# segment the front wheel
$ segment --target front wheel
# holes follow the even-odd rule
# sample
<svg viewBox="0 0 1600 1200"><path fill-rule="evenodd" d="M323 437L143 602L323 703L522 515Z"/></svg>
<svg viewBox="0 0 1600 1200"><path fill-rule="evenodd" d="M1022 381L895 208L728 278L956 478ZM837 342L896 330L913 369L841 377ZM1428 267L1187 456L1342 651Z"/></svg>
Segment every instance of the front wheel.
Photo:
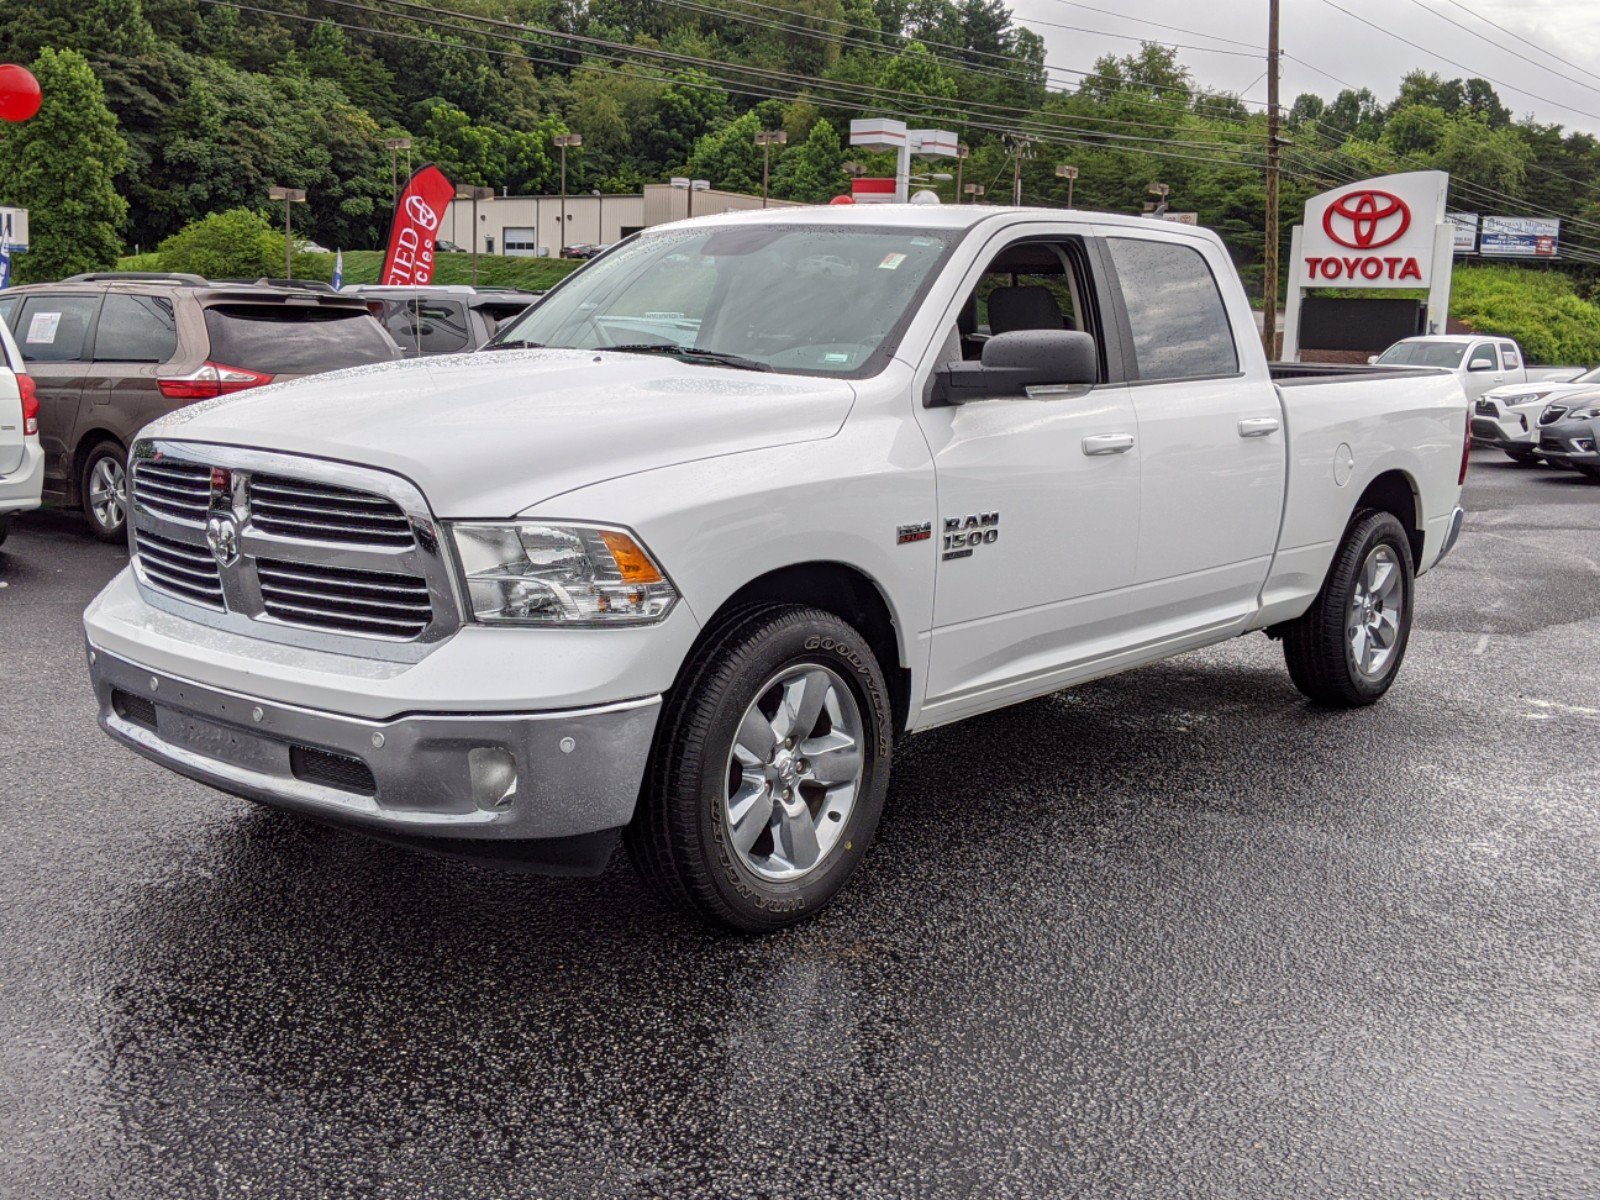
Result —
<svg viewBox="0 0 1600 1200"><path fill-rule="evenodd" d="M128 503L127 459L125 451L117 443L108 441L97 444L85 459L81 483L82 505L92 533L99 541L115 543L125 538Z"/></svg>
<svg viewBox="0 0 1600 1200"><path fill-rule="evenodd" d="M695 653L664 711L647 783L624 842L638 871L657 891L715 924L746 932L770 931L798 922L828 903L854 872L874 836L887 786L893 726L885 681L875 655L857 630L832 614L799 605L765 604L738 612Z"/></svg>
<svg viewBox="0 0 1600 1200"><path fill-rule="evenodd" d="M1392 514L1370 511L1356 514L1323 587L1312 607L1284 630L1284 649L1290 676L1297 688L1312 701L1334 707L1359 707L1374 703L1391 687L1407 648L1413 613L1414 569L1407 532Z"/></svg>

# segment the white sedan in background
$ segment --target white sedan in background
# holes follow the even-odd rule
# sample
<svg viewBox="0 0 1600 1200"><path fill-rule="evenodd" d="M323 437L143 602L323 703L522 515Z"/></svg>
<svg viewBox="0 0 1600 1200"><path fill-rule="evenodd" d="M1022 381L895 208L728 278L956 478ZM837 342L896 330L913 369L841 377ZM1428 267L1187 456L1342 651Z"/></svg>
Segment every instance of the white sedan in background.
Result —
<svg viewBox="0 0 1600 1200"><path fill-rule="evenodd" d="M1472 417L1472 436L1475 442L1504 450L1514 461L1531 465L1537 461L1535 454L1540 435L1540 425L1560 420L1566 412L1562 397L1593 390L1600 382L1600 366L1585 372L1569 382L1537 381L1505 385L1489 391L1475 402Z"/></svg>

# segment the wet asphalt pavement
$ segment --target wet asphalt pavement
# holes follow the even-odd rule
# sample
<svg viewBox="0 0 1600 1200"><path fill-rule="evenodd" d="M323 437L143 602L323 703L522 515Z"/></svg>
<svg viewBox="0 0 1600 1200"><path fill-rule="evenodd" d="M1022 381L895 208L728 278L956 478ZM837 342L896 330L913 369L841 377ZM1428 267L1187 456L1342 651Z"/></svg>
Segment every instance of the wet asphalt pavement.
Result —
<svg viewBox="0 0 1600 1200"><path fill-rule="evenodd" d="M395 849L214 794L120 750L94 728L77 614L123 559L60 513L22 517L0 556L0 1197L943 1197L1591 1197L1600 1194L1600 485L1477 454L1466 535L1454 558L1419 584L1419 622L1400 681L1381 706L1352 715L1314 712L1291 689L1277 646L1257 636L914 739L903 747L877 847L842 901L806 926L766 940L721 936L656 905L620 861L596 881L514 877Z"/></svg>

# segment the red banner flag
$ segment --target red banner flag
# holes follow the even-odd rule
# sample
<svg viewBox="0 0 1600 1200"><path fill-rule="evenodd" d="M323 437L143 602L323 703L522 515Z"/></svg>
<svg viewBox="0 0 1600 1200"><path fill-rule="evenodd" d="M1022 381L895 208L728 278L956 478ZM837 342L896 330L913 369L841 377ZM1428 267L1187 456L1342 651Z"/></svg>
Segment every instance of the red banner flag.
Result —
<svg viewBox="0 0 1600 1200"><path fill-rule="evenodd" d="M435 241L442 218L455 194L455 186L435 165L425 164L414 173L401 193L392 219L390 239L380 278L381 285L420 286L431 283L434 267Z"/></svg>

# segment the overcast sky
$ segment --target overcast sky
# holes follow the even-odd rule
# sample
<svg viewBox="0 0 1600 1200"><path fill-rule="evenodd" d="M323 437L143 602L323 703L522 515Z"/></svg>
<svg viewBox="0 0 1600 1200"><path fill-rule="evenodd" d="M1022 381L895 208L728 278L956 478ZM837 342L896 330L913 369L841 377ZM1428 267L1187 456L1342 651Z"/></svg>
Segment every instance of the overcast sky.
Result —
<svg viewBox="0 0 1600 1200"><path fill-rule="evenodd" d="M1381 102L1393 98L1401 75L1419 66L1447 77L1493 77L1502 101L1516 114L1600 135L1600 0L1459 0L1464 9L1443 0L1330 0L1334 4L1428 50L1418 50L1333 8L1328 0L1282 0L1283 104L1306 90L1330 99L1347 83L1370 88ZM1016 19L1043 35L1050 65L1088 71L1098 56L1136 51L1139 42L1115 34L1257 54L1244 46L1154 27L1144 22L1158 22L1264 48L1266 39L1268 0L1082 0L1011 0ZM1200 84L1265 100L1264 59L1182 49L1179 57ZM1523 43L1473 18L1475 12L1535 44ZM1101 31L1090 33L1051 27L1044 21ZM1568 66L1540 52L1545 47L1579 67ZM1305 62L1339 77L1337 81L1308 67ZM1441 18L1482 34L1484 41ZM1055 74L1051 78L1065 82L1076 77Z"/></svg>

